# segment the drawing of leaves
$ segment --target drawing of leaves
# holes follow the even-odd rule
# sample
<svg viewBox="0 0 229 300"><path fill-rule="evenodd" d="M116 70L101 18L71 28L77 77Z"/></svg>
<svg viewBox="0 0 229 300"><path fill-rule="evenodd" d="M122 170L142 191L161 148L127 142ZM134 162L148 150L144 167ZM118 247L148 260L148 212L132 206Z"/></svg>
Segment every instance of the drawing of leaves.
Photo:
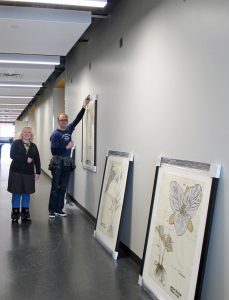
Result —
<svg viewBox="0 0 229 300"><path fill-rule="evenodd" d="M163 264L164 258L166 252L173 252L172 241L171 235L164 233L164 229L163 225L158 225L160 226L156 226L155 230L158 232L159 236L159 241L158 248L159 246L158 262L157 259L154 263L154 264L156 267L154 272L156 276L163 285L164 279L165 281L166 270Z"/></svg>

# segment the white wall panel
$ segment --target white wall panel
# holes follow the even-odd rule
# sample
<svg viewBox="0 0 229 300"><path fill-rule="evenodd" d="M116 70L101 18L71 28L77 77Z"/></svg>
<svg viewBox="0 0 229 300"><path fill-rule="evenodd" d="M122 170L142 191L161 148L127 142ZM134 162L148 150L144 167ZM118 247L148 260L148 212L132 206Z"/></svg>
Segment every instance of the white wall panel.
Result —
<svg viewBox="0 0 229 300"><path fill-rule="evenodd" d="M36 142L40 153L42 170L44 170L47 174L51 174L48 168L49 161L51 157L50 144L50 137L51 133L53 130L53 98L52 89L50 88L51 89L46 89L45 93L42 96L37 105L37 108L35 113L36 127Z"/></svg>

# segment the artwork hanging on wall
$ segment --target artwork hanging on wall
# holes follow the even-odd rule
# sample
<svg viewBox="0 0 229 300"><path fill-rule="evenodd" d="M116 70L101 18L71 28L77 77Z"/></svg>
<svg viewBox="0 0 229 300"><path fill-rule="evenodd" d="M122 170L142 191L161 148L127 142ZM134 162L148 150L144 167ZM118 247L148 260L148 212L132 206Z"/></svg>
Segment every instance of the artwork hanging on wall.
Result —
<svg viewBox="0 0 229 300"><path fill-rule="evenodd" d="M97 217L96 227L94 233L94 235L103 246L110 252L111 252L114 259L117 259L118 255L118 251L119 233L122 211L123 206L128 173L129 165L130 161L133 161L133 155L130 153L113 151L109 151L106 161L102 185Z"/></svg>
<svg viewBox="0 0 229 300"><path fill-rule="evenodd" d="M209 164L178 160L164 158L160 158L156 171L151 205L141 269L139 279L139 284L155 297L159 299L170 300L174 299L185 300L200 299L203 278L208 246L217 186L220 173L221 166L216 164Z"/></svg>
<svg viewBox="0 0 229 300"><path fill-rule="evenodd" d="M67 187L66 194L66 203L68 200L68 196L74 197L74 189L75 185L74 187L75 176L75 172L71 172L70 175ZM71 155L70 155L73 160L74 164L76 161L76 146L74 145L71 150Z"/></svg>
<svg viewBox="0 0 229 300"><path fill-rule="evenodd" d="M97 104L97 96L95 95L91 97L91 98L87 108L83 119L83 123L82 130L83 130L82 137L83 141L82 142L82 161L83 167L91 171L96 172L96 132Z"/></svg>

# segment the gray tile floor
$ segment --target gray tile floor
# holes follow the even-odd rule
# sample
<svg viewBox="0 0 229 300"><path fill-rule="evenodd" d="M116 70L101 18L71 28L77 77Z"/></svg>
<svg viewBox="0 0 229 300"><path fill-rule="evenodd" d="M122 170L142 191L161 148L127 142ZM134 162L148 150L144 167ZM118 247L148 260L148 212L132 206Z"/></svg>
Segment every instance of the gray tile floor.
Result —
<svg viewBox="0 0 229 300"><path fill-rule="evenodd" d="M72 204L66 205L67 217L63 218L59 217L54 220L49 220L47 208L50 185L50 180L45 176L41 176L37 188L37 192L33 196L31 202L32 225L11 224L10 216L11 206L11 195L6 191L9 166L9 145L4 145L2 151L0 174L1 185L0 192L0 300L12 300L16 299L31 300L73 299L84 300L109 300L128 299L132 300L139 299L151 299L138 284L139 266L129 257L122 257L115 261L93 237L94 223L84 214Z"/></svg>

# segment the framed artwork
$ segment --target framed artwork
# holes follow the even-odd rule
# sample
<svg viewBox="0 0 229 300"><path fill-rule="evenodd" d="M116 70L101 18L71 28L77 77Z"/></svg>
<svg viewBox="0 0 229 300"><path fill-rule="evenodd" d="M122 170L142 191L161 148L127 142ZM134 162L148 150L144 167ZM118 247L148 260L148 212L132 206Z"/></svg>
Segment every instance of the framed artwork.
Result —
<svg viewBox="0 0 229 300"><path fill-rule="evenodd" d="M83 130L82 137L83 141L82 142L82 160L83 168L85 168L91 171L96 172L96 132L97 104L97 96L95 95L96 96L92 96L87 108L83 119L83 123L82 130Z"/></svg>
<svg viewBox="0 0 229 300"><path fill-rule="evenodd" d="M66 191L66 203L68 200L68 195L72 196L73 198L74 194L74 184L75 176L75 172L71 172L70 175ZM71 155L70 155L74 162L76 162L76 146L73 146L71 150Z"/></svg>
<svg viewBox="0 0 229 300"><path fill-rule="evenodd" d="M125 193L126 184L127 180L129 165L130 161L133 161L133 155L125 152L109 151L106 161L104 172L102 185L99 204L97 215L97 219L96 226L94 233L95 238L111 253L114 259L117 259L118 255L119 230Z"/></svg>
<svg viewBox="0 0 229 300"><path fill-rule="evenodd" d="M164 158L160 158L156 171L151 205L141 268L139 279L139 284L149 292L153 297L162 300L173 300L171 299L187 300L200 299L211 226L218 180L220 176L220 172L221 166L216 164L208 164Z"/></svg>

